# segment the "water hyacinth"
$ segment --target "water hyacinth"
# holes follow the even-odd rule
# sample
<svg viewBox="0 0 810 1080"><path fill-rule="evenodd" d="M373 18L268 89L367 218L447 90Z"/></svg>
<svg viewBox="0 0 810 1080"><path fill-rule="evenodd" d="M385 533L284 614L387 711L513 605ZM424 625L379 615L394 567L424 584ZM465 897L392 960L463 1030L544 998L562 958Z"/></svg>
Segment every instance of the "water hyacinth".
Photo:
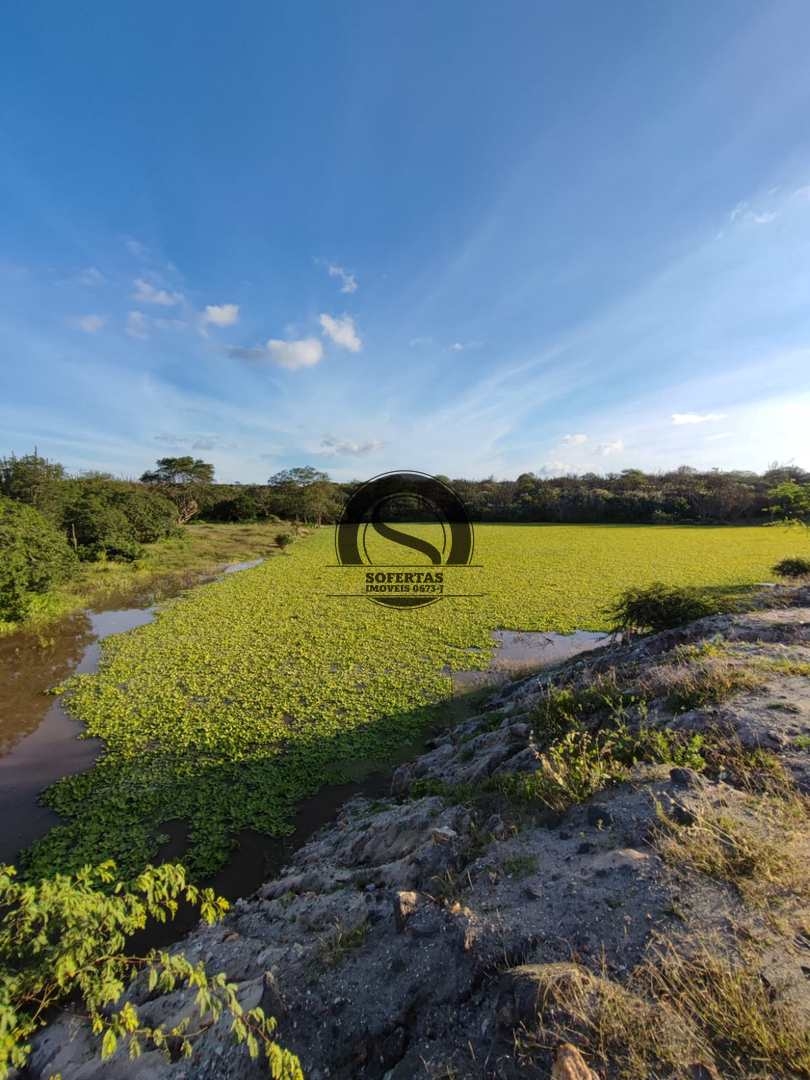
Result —
<svg viewBox="0 0 810 1080"><path fill-rule="evenodd" d="M796 542L780 529L617 526L491 526L476 528L475 568L447 568L448 592L471 592L413 611L388 610L365 600L336 598L333 593L357 590L362 574L335 567L332 530L323 529L293 545L286 556L204 587L166 605L152 624L105 641L99 674L75 676L66 687L70 709L86 724L87 734L104 740L106 750L89 772L62 780L47 792L46 801L66 819L30 850L27 870L43 874L113 857L125 871L137 871L157 852L162 823L180 818L189 824L188 865L198 875L222 865L240 828L250 827L277 836L289 831L296 802L328 782L356 774L358 762L387 759L423 731L431 708L451 695L450 671L488 665L495 628L556 631L607 629L607 609L625 587L656 582L733 588L769 579L771 566Z"/></svg>

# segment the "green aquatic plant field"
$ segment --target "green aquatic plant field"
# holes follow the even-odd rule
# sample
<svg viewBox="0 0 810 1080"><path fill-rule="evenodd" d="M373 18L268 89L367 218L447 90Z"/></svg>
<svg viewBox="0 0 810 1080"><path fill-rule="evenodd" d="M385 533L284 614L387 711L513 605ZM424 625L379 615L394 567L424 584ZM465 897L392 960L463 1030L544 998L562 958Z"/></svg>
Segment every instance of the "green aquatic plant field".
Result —
<svg viewBox="0 0 810 1080"><path fill-rule="evenodd" d="M605 609L625 587L656 581L734 589L769 579L771 566L806 541L787 529L588 526L490 526L476 529L475 567L445 569L447 591L483 594L449 599L419 610L390 610L368 602L331 595L358 589L363 572L335 567L332 529L322 529L261 566L198 589L166 606L153 624L105 641L100 674L76 676L68 685L70 708L107 747L89 772L59 782L45 799L67 819L33 848L26 863L30 873L69 869L111 857L127 870L138 870L157 851L163 822L181 818L190 825L188 863L197 875L222 864L238 831L247 826L276 835L288 831L295 803L327 782L356 774L359 763L388 758L423 731L433 707L451 694L450 670L487 665L495 628L561 631L606 628Z"/></svg>

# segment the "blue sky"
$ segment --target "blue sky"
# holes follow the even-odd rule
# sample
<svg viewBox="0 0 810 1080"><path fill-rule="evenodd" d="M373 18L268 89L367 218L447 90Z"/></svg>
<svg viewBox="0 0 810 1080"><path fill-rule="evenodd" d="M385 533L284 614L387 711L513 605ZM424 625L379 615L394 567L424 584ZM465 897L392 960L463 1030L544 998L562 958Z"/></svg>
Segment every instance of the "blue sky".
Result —
<svg viewBox="0 0 810 1080"><path fill-rule="evenodd" d="M284 466L313 463L342 480L402 467L472 477L690 466L764 469L775 459L810 466L810 11L798 2L548 3L333 4L295 3L29 3L5 10L0 45L0 453L37 448L71 467L138 475L159 456L191 452L215 463L220 480L260 481Z"/></svg>

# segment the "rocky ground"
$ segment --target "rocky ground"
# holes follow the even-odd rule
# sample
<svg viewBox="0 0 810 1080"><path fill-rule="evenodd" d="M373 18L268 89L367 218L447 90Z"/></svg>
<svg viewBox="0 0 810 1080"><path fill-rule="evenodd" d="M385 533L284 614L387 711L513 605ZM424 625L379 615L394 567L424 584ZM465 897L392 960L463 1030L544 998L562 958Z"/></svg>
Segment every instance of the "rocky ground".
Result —
<svg viewBox="0 0 810 1080"><path fill-rule="evenodd" d="M279 1020L278 1040L299 1055L308 1080L343 1078L634 1077L810 1077L810 915L807 878L810 829L804 797L810 788L810 592L773 590L757 611L708 618L682 629L607 648L500 689L478 715L436 739L429 752L396 772L388 800L349 802L336 821L299 850L282 875L236 906L221 924L197 929L181 945L186 954L235 979L245 1007L260 1004ZM267 1072L233 1044L223 1021L208 1027L188 1060L167 1061L155 1050L130 1063L123 1051L102 1064L94 1038L67 1013L38 1036L29 1073L36 1078L250 1078ZM190 1009L188 993L156 994L137 984L131 993L145 1019L170 1026ZM565 742L572 725L581 733L576 743Z"/></svg>

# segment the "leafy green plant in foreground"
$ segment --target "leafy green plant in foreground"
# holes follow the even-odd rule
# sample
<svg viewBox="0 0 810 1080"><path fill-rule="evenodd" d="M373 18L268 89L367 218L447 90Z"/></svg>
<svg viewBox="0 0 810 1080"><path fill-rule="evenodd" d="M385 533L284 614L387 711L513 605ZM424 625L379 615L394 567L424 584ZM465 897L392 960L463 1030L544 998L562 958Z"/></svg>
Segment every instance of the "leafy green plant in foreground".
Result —
<svg viewBox="0 0 810 1080"><path fill-rule="evenodd" d="M810 576L810 558L795 556L783 559L773 567L773 572L781 577L792 578L799 578L805 576Z"/></svg>
<svg viewBox="0 0 810 1080"><path fill-rule="evenodd" d="M116 866L111 862L84 868L74 876L58 875L35 884L20 884L13 867L0 864L0 1080L8 1076L11 1068L23 1068L28 1057L31 1037L43 1026L53 1009L70 1000L87 1019L99 1040L102 1059L111 1056L122 1042L133 1059L145 1049L159 1049L169 1056L190 1055L196 1038L225 1015L230 1017L234 1040L245 1045L252 1058L263 1052L275 1080L304 1080L297 1058L274 1042L275 1019L266 1017L261 1009L242 1010L234 986L223 973L209 976L203 963L192 964L183 954L152 951L142 958L127 954L126 939L152 919L164 922L174 916L181 901L198 906L203 920L213 924L227 911L228 902L189 883L183 866L172 864L146 868L131 884L116 883ZM192 1014L170 1028L145 1024L130 1000L116 1007L129 984L139 975L146 979L150 990L168 991L183 988L197 991Z"/></svg>
<svg viewBox="0 0 810 1080"><path fill-rule="evenodd" d="M681 586L671 586L657 582L645 587L634 587L625 591L609 612L614 630L629 632L657 632L681 626L697 619L718 613L722 609L716 600L701 594L697 589Z"/></svg>
<svg viewBox="0 0 810 1080"><path fill-rule="evenodd" d="M540 756L537 772L504 775L491 782L495 789L511 799L541 806L561 813L574 804L584 802L604 788L627 778L629 769L639 763L686 765L701 769L705 764L702 754L704 740L701 734L687 735L662 728L647 728L631 731L623 722L595 732L572 730L556 740Z"/></svg>

